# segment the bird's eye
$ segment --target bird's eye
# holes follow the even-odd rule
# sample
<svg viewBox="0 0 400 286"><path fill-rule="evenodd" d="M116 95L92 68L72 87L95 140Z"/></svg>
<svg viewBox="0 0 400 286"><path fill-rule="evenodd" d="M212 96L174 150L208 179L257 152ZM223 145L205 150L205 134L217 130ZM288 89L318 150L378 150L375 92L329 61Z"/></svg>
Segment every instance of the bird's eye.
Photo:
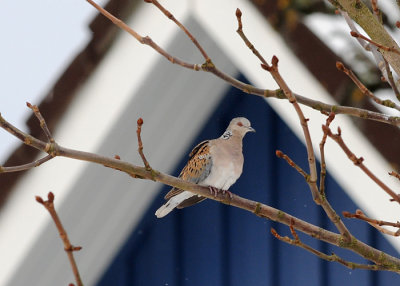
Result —
<svg viewBox="0 0 400 286"><path fill-rule="evenodd" d="M243 126L243 123L242 122L238 122L237 125L241 127Z"/></svg>

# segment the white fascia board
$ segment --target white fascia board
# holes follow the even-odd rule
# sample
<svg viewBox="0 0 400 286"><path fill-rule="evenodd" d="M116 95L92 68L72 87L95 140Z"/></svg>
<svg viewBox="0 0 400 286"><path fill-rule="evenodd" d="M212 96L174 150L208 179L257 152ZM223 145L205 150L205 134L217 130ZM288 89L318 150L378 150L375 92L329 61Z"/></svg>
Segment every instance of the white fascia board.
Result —
<svg viewBox="0 0 400 286"><path fill-rule="evenodd" d="M276 89L277 85L268 73L260 68L260 62L246 46L236 33L237 23L235 14L236 8L240 8L242 12L243 29L250 40L268 62L275 54L279 59L279 68L280 72L292 91L316 100L332 104L336 103L328 93L291 51L279 35L249 1L241 0L233 0L208 1L202 0L195 3L192 8L194 15L207 31L229 56L239 69L255 86L268 89ZM389 196L348 159L341 149L332 140L328 140L325 148L327 171L331 174L357 205L371 217L391 221L397 221L400 216L400 210L396 204L389 201ZM387 175L392 170L391 166L354 125L347 115L338 115L332 125L332 130L336 131L339 125L342 130L342 137L351 150L359 157L361 156L365 159L364 163L373 173L395 191L400 189L399 181ZM266 99L268 102L300 139L305 142L302 129L294 109L288 101L273 99ZM312 136L315 153L319 156L319 143L322 137L322 126L327 118L318 112L307 107L301 107L309 121L309 128ZM385 236L396 249L400 252L400 241L396 238L389 236ZM347 210L353 212L356 210Z"/></svg>
<svg viewBox="0 0 400 286"><path fill-rule="evenodd" d="M95 152L127 103L145 78L159 57L151 48L140 44L127 33L121 33L110 51L80 90L53 135L58 143L63 146L91 152ZM49 191L54 191L56 195L56 207L61 206L69 191L85 167L87 163L64 158L56 158L39 167L31 170L18 182L0 213L0 266L1 270L0 285L6 285L13 275L19 275L15 272L36 239L50 220L48 213L35 201L34 196L39 195L46 198ZM175 25L169 23L153 5L143 3L138 6L128 24L144 36L149 35L162 47L167 46L178 29ZM172 1L164 1L179 19L186 17L187 5ZM147 203L151 202L155 193L149 192Z"/></svg>

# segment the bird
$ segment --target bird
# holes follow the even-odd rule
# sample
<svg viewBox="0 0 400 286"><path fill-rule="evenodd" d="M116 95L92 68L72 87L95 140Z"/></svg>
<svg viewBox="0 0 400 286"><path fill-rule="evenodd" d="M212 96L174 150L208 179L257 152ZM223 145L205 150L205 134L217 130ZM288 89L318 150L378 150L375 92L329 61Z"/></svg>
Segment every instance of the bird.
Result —
<svg viewBox="0 0 400 286"><path fill-rule="evenodd" d="M204 186L209 187L211 193L217 194L221 189L224 194L227 193L232 197L229 189L236 181L242 173L244 159L242 151L242 141L247 132L255 132L255 129L251 127L250 121L244 117L238 117L231 120L225 132L218 139L206 140L196 145L189 155L189 159L179 176L181 179ZM205 197L174 187L164 197L167 202L158 209L155 213L158 219L165 216L175 208L179 209L191 206L200 202L206 199Z"/></svg>

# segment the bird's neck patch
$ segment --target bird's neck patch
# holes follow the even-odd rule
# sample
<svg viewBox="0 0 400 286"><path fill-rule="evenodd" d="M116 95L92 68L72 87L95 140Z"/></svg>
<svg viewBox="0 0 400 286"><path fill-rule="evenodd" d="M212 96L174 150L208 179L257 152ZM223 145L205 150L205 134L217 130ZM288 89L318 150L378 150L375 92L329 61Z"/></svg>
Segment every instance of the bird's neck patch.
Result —
<svg viewBox="0 0 400 286"><path fill-rule="evenodd" d="M226 140L230 138L231 136L232 138L232 131L228 130L226 130L221 137L222 139Z"/></svg>

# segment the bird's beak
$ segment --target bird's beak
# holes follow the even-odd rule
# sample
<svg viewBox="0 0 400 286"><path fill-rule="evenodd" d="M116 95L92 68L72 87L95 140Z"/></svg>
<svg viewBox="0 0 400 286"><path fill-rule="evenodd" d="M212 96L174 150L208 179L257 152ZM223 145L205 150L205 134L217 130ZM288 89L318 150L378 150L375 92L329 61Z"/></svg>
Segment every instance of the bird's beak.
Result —
<svg viewBox="0 0 400 286"><path fill-rule="evenodd" d="M249 130L248 132L257 132L256 131L254 128L250 127L248 127L248 131Z"/></svg>

